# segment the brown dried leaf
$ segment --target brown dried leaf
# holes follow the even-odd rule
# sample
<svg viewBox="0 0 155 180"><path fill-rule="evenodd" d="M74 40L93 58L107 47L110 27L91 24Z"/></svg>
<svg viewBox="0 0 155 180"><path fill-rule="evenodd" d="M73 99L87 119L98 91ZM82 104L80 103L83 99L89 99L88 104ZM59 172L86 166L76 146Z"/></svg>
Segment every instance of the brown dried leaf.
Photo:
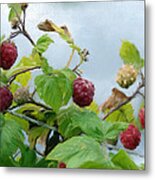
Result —
<svg viewBox="0 0 155 180"><path fill-rule="evenodd" d="M114 108L120 104L121 103L127 100L128 98L124 93L116 88L113 88L112 90L112 94L100 107L100 108L103 112L108 109L110 110L110 109Z"/></svg>

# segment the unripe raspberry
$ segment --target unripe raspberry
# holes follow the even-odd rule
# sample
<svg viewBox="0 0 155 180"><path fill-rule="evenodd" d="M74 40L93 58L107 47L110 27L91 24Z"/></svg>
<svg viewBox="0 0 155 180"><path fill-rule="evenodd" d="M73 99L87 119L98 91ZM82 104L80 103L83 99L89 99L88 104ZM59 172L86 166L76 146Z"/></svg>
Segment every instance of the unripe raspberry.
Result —
<svg viewBox="0 0 155 180"><path fill-rule="evenodd" d="M10 42L3 42L0 46L0 67L1 67L5 70L11 69L10 68L14 63L16 60L18 55L17 50L17 49L14 43Z"/></svg>
<svg viewBox="0 0 155 180"><path fill-rule="evenodd" d="M60 162L58 165L58 168L66 168L66 164L64 162Z"/></svg>
<svg viewBox="0 0 155 180"><path fill-rule="evenodd" d="M95 89L94 85L92 84L93 83L83 78L80 77L78 78L75 80L74 79L73 88L73 100L76 104L80 106L80 107L89 106L93 100L94 93Z"/></svg>
<svg viewBox="0 0 155 180"><path fill-rule="evenodd" d="M8 109L8 107L12 104L13 96L9 89L6 87L0 87L0 112L2 112Z"/></svg>
<svg viewBox="0 0 155 180"><path fill-rule="evenodd" d="M119 69L119 71L116 78L116 82L123 88L127 88L133 84L136 80L138 72L137 71L134 67L133 65L125 64L127 65L123 65L123 67Z"/></svg>
<svg viewBox="0 0 155 180"><path fill-rule="evenodd" d="M124 147L128 149L133 150L138 146L141 140L141 134L137 127L133 126L135 125L130 124L127 129L120 134L120 139Z"/></svg>
<svg viewBox="0 0 155 180"><path fill-rule="evenodd" d="M14 101L18 104L20 105L21 104L25 103L29 101L30 94L29 93L28 88L25 88L24 87L17 89L17 90L14 95Z"/></svg>
<svg viewBox="0 0 155 180"><path fill-rule="evenodd" d="M139 114L139 120L142 128L144 129L145 127L145 111L144 107L140 109Z"/></svg>

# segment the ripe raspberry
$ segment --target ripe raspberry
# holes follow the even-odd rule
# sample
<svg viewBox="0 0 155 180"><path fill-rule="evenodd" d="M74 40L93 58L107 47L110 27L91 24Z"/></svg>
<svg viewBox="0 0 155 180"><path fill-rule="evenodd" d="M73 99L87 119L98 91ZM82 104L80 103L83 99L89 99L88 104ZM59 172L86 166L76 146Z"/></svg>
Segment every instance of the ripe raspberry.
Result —
<svg viewBox="0 0 155 180"><path fill-rule="evenodd" d="M145 127L145 109L143 108L141 108L139 112L139 120L142 128L144 129Z"/></svg>
<svg viewBox="0 0 155 180"><path fill-rule="evenodd" d="M3 112L4 111L12 104L13 96L9 89L6 87L0 87L0 112Z"/></svg>
<svg viewBox="0 0 155 180"><path fill-rule="evenodd" d="M141 134L139 130L134 125L130 124L127 129L120 134L120 139L124 147L128 149L133 150L139 145L141 138Z"/></svg>
<svg viewBox="0 0 155 180"><path fill-rule="evenodd" d="M74 79L73 88L73 100L76 104L80 106L80 107L89 106L93 100L94 93L95 89L94 85L89 81L83 78L80 77L78 78L75 80Z"/></svg>
<svg viewBox="0 0 155 180"><path fill-rule="evenodd" d="M138 72L137 71L134 67L133 65L125 64L127 65L123 65L123 67L119 69L119 71L116 78L116 82L123 88L127 88L131 86L136 80Z"/></svg>
<svg viewBox="0 0 155 180"><path fill-rule="evenodd" d="M64 162L60 162L58 165L58 168L66 168L66 164Z"/></svg>
<svg viewBox="0 0 155 180"><path fill-rule="evenodd" d="M16 45L15 47L14 43L8 42L3 42L0 46L0 67L1 67L6 70L10 69L10 68L14 63L17 58L18 55Z"/></svg>

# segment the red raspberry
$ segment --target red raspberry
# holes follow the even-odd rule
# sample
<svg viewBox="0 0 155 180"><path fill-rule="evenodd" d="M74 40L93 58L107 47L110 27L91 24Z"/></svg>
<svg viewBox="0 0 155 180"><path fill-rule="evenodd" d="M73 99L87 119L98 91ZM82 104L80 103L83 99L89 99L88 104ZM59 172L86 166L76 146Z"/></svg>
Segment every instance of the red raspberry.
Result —
<svg viewBox="0 0 155 180"><path fill-rule="evenodd" d="M94 85L89 81L83 78L80 77L78 78L75 80L74 79L73 88L73 100L76 104L80 106L80 107L89 106L93 100L94 93L95 89Z"/></svg>
<svg viewBox="0 0 155 180"><path fill-rule="evenodd" d="M14 43L8 42L3 42L0 46L0 67L1 67L6 70L10 69L10 68L14 63L17 58L18 55L16 45L15 47Z"/></svg>
<svg viewBox="0 0 155 180"><path fill-rule="evenodd" d="M139 112L139 120L142 128L144 129L145 127L145 109L143 108L141 108Z"/></svg>
<svg viewBox="0 0 155 180"><path fill-rule="evenodd" d="M64 162L60 162L58 166L58 168L66 168L66 164Z"/></svg>
<svg viewBox="0 0 155 180"><path fill-rule="evenodd" d="M127 129L120 134L120 139L124 147L128 149L133 150L138 146L141 140L141 134L137 127L133 126L135 125L130 124Z"/></svg>
<svg viewBox="0 0 155 180"><path fill-rule="evenodd" d="M0 112L2 112L6 110L7 108L8 110L8 107L12 104L13 98L13 96L9 89L6 87L0 87Z"/></svg>

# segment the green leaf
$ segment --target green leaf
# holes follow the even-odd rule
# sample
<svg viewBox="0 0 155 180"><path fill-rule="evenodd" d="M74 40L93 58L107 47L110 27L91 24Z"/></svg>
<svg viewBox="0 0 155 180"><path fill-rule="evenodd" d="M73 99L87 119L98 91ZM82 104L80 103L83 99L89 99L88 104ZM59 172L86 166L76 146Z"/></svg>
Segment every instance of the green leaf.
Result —
<svg viewBox="0 0 155 180"><path fill-rule="evenodd" d="M28 121L27 121L24 119L8 113L5 114L6 119L11 120L12 122L12 120L17 122L22 129L27 132L29 128L29 124Z"/></svg>
<svg viewBox="0 0 155 180"><path fill-rule="evenodd" d="M28 57L24 57L26 56L22 57L22 58L17 65L13 67L8 71L6 73L7 77L13 76L15 74L30 68L33 68L37 66L41 66L43 62L42 61L39 54L38 53L34 53Z"/></svg>
<svg viewBox="0 0 155 180"><path fill-rule="evenodd" d="M97 142L92 138L85 136L76 136L78 137L73 137L70 139L64 142L59 144L50 152L46 158L48 160L55 160L59 162L63 162L66 163L68 168L74 168L85 167L86 165L86 163L92 163L92 165L95 164L94 167L96 167L96 164L101 164L105 161L104 154L101 148L99 143Z"/></svg>
<svg viewBox="0 0 155 180"><path fill-rule="evenodd" d="M32 76L31 77L31 72L25 72L27 73L23 73L19 75L18 75L11 85L10 86L12 94L13 93L19 88L23 87L27 87L29 82L30 81Z"/></svg>
<svg viewBox="0 0 155 180"><path fill-rule="evenodd" d="M21 157L19 163L20 163L20 167L34 167L36 162L37 158L36 154L34 150L28 149L30 148L26 146L22 146L21 148L20 146L21 153Z"/></svg>
<svg viewBox="0 0 155 180"><path fill-rule="evenodd" d="M0 147L0 157L2 157L2 158L6 156L9 157L13 155L17 150L19 146L19 145L23 143L24 137L22 133L22 130L18 123L14 122L16 121L4 119L4 117L2 114L0 117Z"/></svg>
<svg viewBox="0 0 155 180"><path fill-rule="evenodd" d="M100 119L95 113L85 109L86 110L78 108L77 108L74 106L70 106L70 107L66 109L61 111L58 115L58 119L59 131L64 137L64 138L68 138L80 134L78 133L82 132L94 138L99 141L103 141L104 137L104 131L103 133L102 123Z"/></svg>
<svg viewBox="0 0 155 180"><path fill-rule="evenodd" d="M90 105L86 107L86 109L91 111L97 114L99 114L99 106L98 105L94 100Z"/></svg>
<svg viewBox="0 0 155 180"><path fill-rule="evenodd" d="M21 12L22 14L21 4L13 3L9 4L8 5L8 6L10 9L8 20L11 21L15 19L13 18L17 18L18 15L20 18Z"/></svg>
<svg viewBox="0 0 155 180"><path fill-rule="evenodd" d="M121 132L127 129L127 128L129 124L127 123L122 122L110 123L106 121L103 122L103 127L105 135L105 138L108 140L116 140L118 137L120 133Z"/></svg>
<svg viewBox="0 0 155 180"><path fill-rule="evenodd" d="M106 118L106 121L111 122L125 122L130 123L134 121L134 111L132 105L129 103L123 106L119 109L111 114Z"/></svg>
<svg viewBox="0 0 155 180"><path fill-rule="evenodd" d="M76 79L76 75L75 74L72 70L68 68L65 68L61 70L61 74L62 72L69 80L74 81Z"/></svg>
<svg viewBox="0 0 155 180"><path fill-rule="evenodd" d="M37 52L41 54L45 52L48 48L51 43L55 43L54 42L47 34L43 35L38 39L38 40L36 44L35 48L37 51Z"/></svg>
<svg viewBox="0 0 155 180"><path fill-rule="evenodd" d="M135 66L135 68L137 68L138 69L143 67L144 65L144 61L141 59L140 54L138 50L135 45L128 41L124 41L123 40L122 45L120 49L120 56L125 64L131 64Z"/></svg>
<svg viewBox="0 0 155 180"><path fill-rule="evenodd" d="M44 100L46 104L50 105L53 109L54 111L58 111L61 106L66 105L71 97L72 93L72 82L61 73L57 72L59 73L54 73L51 75L40 75L35 78L35 81L36 89L40 97L40 98Z"/></svg>
<svg viewBox="0 0 155 180"><path fill-rule="evenodd" d="M31 149L35 147L36 144L38 139L44 136L48 136L47 135L49 131L49 129L42 127L35 127L31 129L28 134L29 134L28 141L29 139L30 147Z"/></svg>
<svg viewBox="0 0 155 180"><path fill-rule="evenodd" d="M128 170L139 170L139 168L135 163L124 150L119 150L119 151L114 157L113 155L112 161L113 163L123 169Z"/></svg>

